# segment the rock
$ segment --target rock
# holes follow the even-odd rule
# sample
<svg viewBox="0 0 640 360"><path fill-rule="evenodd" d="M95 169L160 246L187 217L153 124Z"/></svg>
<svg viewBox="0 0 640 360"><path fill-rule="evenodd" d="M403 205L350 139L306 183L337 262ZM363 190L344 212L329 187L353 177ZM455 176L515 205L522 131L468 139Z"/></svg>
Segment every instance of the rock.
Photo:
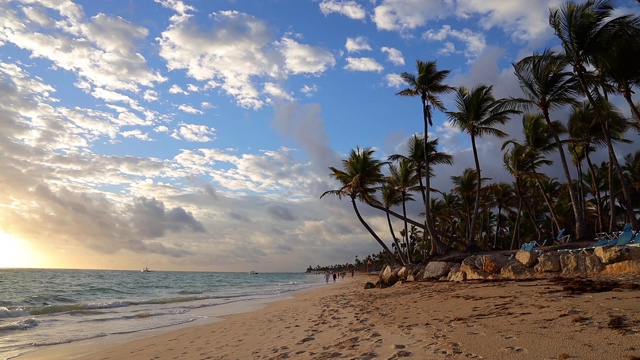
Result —
<svg viewBox="0 0 640 360"><path fill-rule="evenodd" d="M515 279L527 273L527 267L519 261L515 260L511 260L501 269L500 274L502 278L509 279Z"/></svg>
<svg viewBox="0 0 640 360"><path fill-rule="evenodd" d="M472 256L463 260L461 265L460 270L464 272L467 280L480 279L485 279L489 274L484 271L477 268L476 264L477 256Z"/></svg>
<svg viewBox="0 0 640 360"><path fill-rule="evenodd" d="M561 271L560 257L560 253L556 251L552 251L550 252L544 253L538 257L538 262L535 266L535 271L540 273L549 272L557 272Z"/></svg>
<svg viewBox="0 0 640 360"><path fill-rule="evenodd" d="M585 272L588 273L596 273L601 272L604 268L605 267L597 256L593 254L586 254L584 256L585 268Z"/></svg>
<svg viewBox="0 0 640 360"><path fill-rule="evenodd" d="M466 280L466 276L465 272L461 270L459 266L451 269L447 277L447 281L461 282Z"/></svg>
<svg viewBox="0 0 640 360"><path fill-rule="evenodd" d="M393 268L389 265L387 265L383 270L380 275L380 281L385 284L390 286L396 283L398 280L397 272L393 270Z"/></svg>
<svg viewBox="0 0 640 360"><path fill-rule="evenodd" d="M640 260L629 260L623 261L618 263L606 265L603 272L607 274L619 274L631 272L640 272Z"/></svg>
<svg viewBox="0 0 640 360"><path fill-rule="evenodd" d="M560 255L560 261L563 274L577 275L586 272L585 263L585 259L584 255L576 253L571 253L565 252Z"/></svg>
<svg viewBox="0 0 640 360"><path fill-rule="evenodd" d="M519 261L522 264L527 267L530 267L534 265L537 260L538 256L532 251L526 251L520 250L515 254L515 259Z"/></svg>
<svg viewBox="0 0 640 360"><path fill-rule="evenodd" d="M407 268L403 266L397 272L397 277L399 281L404 281L406 280L409 273Z"/></svg>
<svg viewBox="0 0 640 360"><path fill-rule="evenodd" d="M425 267L422 279L438 279L448 274L452 267L452 263L448 262L434 261L436 262L429 262Z"/></svg>
<svg viewBox="0 0 640 360"><path fill-rule="evenodd" d="M508 257L502 255L496 254L491 254L489 255L481 256L482 260L482 270L490 274L498 274L501 270L509 261Z"/></svg>
<svg viewBox="0 0 640 360"><path fill-rule="evenodd" d="M364 289L371 289L376 288L376 285L374 283L370 282L366 282L365 287L364 285Z"/></svg>
<svg viewBox="0 0 640 360"><path fill-rule="evenodd" d="M611 246L607 247L601 246L594 249L594 253L600 260L605 265L629 260L640 259L640 247L629 247Z"/></svg>

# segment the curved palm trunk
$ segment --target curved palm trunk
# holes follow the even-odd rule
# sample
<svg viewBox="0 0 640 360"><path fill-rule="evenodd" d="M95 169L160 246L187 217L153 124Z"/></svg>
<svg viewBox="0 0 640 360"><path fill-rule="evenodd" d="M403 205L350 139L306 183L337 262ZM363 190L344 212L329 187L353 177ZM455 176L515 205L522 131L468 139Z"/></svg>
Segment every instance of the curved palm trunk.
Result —
<svg viewBox="0 0 640 360"><path fill-rule="evenodd" d="M434 255L437 253L444 253L448 250L448 246L439 240L436 236L437 236L432 220L430 208L430 187L429 164L429 155L427 150L428 130L429 123L431 122L429 105L427 103L424 94L421 99L423 107L424 133L424 155L426 172L425 181L425 187L426 197L424 202L425 206L425 211L426 227L432 243L430 255Z"/></svg>
<svg viewBox="0 0 640 360"><path fill-rule="evenodd" d="M548 196L544 190L544 188L539 178L539 176L535 169L532 169L533 172L535 176L534 177L537 184L548 208L552 219L552 221L555 226L558 233L561 229L556 215L554 209ZM551 232L554 233L554 231Z"/></svg>
<svg viewBox="0 0 640 360"><path fill-rule="evenodd" d="M406 265L406 262L402 255L400 245L394 232L391 220L389 213L386 213L388 224L393 241L399 254L400 259L403 265Z"/></svg>
<svg viewBox="0 0 640 360"><path fill-rule="evenodd" d="M589 172L591 176L591 182L592 192L594 196L596 204L597 220L598 232L603 232L603 217L602 202L599 189L597 185L596 179L596 175L594 167L589 156L588 151L585 150L585 158L587 162Z"/></svg>
<svg viewBox="0 0 640 360"><path fill-rule="evenodd" d="M481 171L478 158L475 137L473 134L471 138L475 164L476 168L477 181L476 188L476 193L474 207L467 242L468 246L470 247L474 246L475 242L475 226L479 208L481 187Z"/></svg>
<svg viewBox="0 0 640 360"><path fill-rule="evenodd" d="M623 92L623 96L627 102L631 110L631 112L638 123L639 126L640 124L640 112L633 102L631 96L631 91L630 86L626 85Z"/></svg>
<svg viewBox="0 0 640 360"><path fill-rule="evenodd" d="M379 244L392 261L397 264L402 266L402 262L398 260L395 255L379 237L366 222L362 217L357 207L356 200L353 196L351 200L354 210L359 220L362 224L369 232Z"/></svg>
<svg viewBox="0 0 640 360"><path fill-rule="evenodd" d="M551 131L558 148L564 173L567 180L567 185L572 204L572 206L576 223L576 239L582 240L586 236L588 231L585 220L580 209L577 195L572 185L572 180L565 154L562 144L556 131ZM548 109L543 109L543 114L549 128L553 129L552 123L550 119Z"/></svg>
<svg viewBox="0 0 640 360"><path fill-rule="evenodd" d="M407 261L410 265L412 262L411 249L407 222L405 219L404 223L405 241L405 242L407 246L407 253L406 255ZM406 193L404 190L402 195L403 197L402 201L403 215L406 220L406 200L405 202Z"/></svg>

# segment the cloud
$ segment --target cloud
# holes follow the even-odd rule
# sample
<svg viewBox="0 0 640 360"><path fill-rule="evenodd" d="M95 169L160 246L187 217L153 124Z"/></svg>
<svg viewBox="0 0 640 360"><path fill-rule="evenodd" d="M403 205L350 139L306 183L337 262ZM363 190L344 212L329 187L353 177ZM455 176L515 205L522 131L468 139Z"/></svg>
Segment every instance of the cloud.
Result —
<svg viewBox="0 0 640 360"><path fill-rule="evenodd" d="M382 47L381 50L382 52L387 54L388 58L387 57L388 61L395 65L400 66L405 65L405 61L403 55L401 51L397 49L388 47Z"/></svg>
<svg viewBox="0 0 640 360"><path fill-rule="evenodd" d="M468 58L475 58L486 48L486 41L484 35L480 33L475 33L469 29L465 28L461 30L450 29L452 28L448 25L443 25L438 31L430 29L423 34L423 38L430 40L443 41L449 38L454 38L462 42L465 46L464 56ZM445 55L455 52L455 47L451 42L446 42L444 48L438 52Z"/></svg>
<svg viewBox="0 0 640 360"><path fill-rule="evenodd" d="M387 87L396 88L406 84L405 82L399 74L392 74L394 73L385 75L385 79Z"/></svg>
<svg viewBox="0 0 640 360"><path fill-rule="evenodd" d="M319 3L320 10L324 15L328 15L333 13L337 13L348 17L352 19L359 20L365 19L366 13L363 7L355 1L324 0L322 0L320 4Z"/></svg>
<svg viewBox="0 0 640 360"><path fill-rule="evenodd" d="M375 60L376 59L365 57L359 58L347 57L346 59L347 63L344 67L344 69L352 71L371 72L379 72L383 71L384 67Z"/></svg>
<svg viewBox="0 0 640 360"><path fill-rule="evenodd" d="M189 93L181 88L179 85L175 84L173 84L168 91L169 93L174 94L179 94L188 95Z"/></svg>
<svg viewBox="0 0 640 360"><path fill-rule="evenodd" d="M428 21L437 19L451 13L453 6L450 1L433 1L411 0L383 0L379 5L375 7L372 18L378 29L393 31L402 31L415 29L425 25Z"/></svg>
<svg viewBox="0 0 640 360"><path fill-rule="evenodd" d="M209 21L213 27L208 30L202 29L189 8L174 15L169 26L157 40L160 47L160 55L167 63L168 70L185 70L188 76L198 81L206 82L205 89L219 88L236 100L237 104L243 107L258 109L265 105L265 100L254 81L261 79L271 82L282 79L290 75L305 74L317 75L336 63L330 52L318 47L299 43L293 39L285 37L278 41L272 39L272 31L264 21L248 14L235 11L221 11L210 14ZM162 3L175 9L176 3L167 4Z"/></svg>
<svg viewBox="0 0 640 360"><path fill-rule="evenodd" d="M179 140L182 139L192 142L207 142L215 140L215 129L209 127L205 125L189 124L181 123L179 127L173 131L171 137Z"/></svg>
<svg viewBox="0 0 640 360"><path fill-rule="evenodd" d="M53 66L66 70L76 75L80 84L88 84L95 87L111 90L139 92L141 86L150 87L167 80L160 73L149 68L145 58L136 51L139 42L144 40L148 35L148 31L121 18L100 14L87 19L82 8L70 2L60 3L40 2L31 4L31 8L27 12L27 18L20 18L11 3L0 8L0 17L4 19L3 25L5 30L0 35L0 43L5 42L10 43L30 53L32 57L49 60Z"/></svg>
<svg viewBox="0 0 640 360"><path fill-rule="evenodd" d="M349 37L346 42L345 47L349 53L355 52L366 51L370 51L372 50L371 46L367 43L367 39L362 36L358 36L360 37L353 38Z"/></svg>
<svg viewBox="0 0 640 360"><path fill-rule="evenodd" d="M196 109L189 105L185 104L182 104L178 106L178 109L184 112L191 114L199 114L199 115L203 114L203 111Z"/></svg>
<svg viewBox="0 0 640 360"><path fill-rule="evenodd" d="M141 130L137 129L134 130L121 132L121 135L126 138L135 138L139 140L146 141L153 141L153 139L151 139L147 133L143 133Z"/></svg>
<svg viewBox="0 0 640 360"><path fill-rule="evenodd" d="M310 97L319 90L318 86L314 84L310 85L305 84L300 90L300 91L308 97Z"/></svg>

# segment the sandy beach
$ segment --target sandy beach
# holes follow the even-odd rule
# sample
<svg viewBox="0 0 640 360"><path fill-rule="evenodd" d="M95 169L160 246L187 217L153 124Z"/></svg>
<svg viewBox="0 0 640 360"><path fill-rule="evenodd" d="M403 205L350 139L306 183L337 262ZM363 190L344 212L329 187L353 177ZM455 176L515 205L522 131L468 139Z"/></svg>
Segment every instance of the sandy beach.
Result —
<svg viewBox="0 0 640 360"><path fill-rule="evenodd" d="M34 352L20 359L144 360L205 359L441 359L640 359L640 274L585 279L548 279L525 281L418 282L398 284L390 288L364 290L365 281L375 281L376 277L359 275L317 289L296 293L295 298L274 302L260 310L227 316L223 321L205 325L194 326L130 341L124 337L117 343L102 344L98 341L52 347L45 352Z"/></svg>

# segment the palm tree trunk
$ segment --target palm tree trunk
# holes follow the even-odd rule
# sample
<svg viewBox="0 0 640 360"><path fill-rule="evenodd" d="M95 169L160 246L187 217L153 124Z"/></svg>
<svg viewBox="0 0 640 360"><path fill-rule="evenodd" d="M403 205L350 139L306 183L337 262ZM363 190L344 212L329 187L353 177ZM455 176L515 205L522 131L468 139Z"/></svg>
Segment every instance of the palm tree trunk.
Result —
<svg viewBox="0 0 640 360"><path fill-rule="evenodd" d="M498 205L497 219L496 222L496 230L494 235L494 239L493 248L495 249L497 245L498 234L499 230L500 223L501 209L502 208L501 205Z"/></svg>
<svg viewBox="0 0 640 360"><path fill-rule="evenodd" d="M555 225L558 232L561 230L558 220L553 207L550 200L548 196L544 190L544 188L539 178L539 175L534 168L533 171L535 180L546 203L550 213L552 220L553 224ZM554 233L554 231L551 232Z"/></svg>
<svg viewBox="0 0 640 360"><path fill-rule="evenodd" d="M405 219L404 224L405 238L405 242L407 246L407 250L406 257L408 263L410 264L412 263L412 259L410 245L407 222ZM405 218L407 217L406 212L406 200L405 202L406 193L407 192L403 191L402 196L403 196L402 201L403 215Z"/></svg>
<svg viewBox="0 0 640 360"><path fill-rule="evenodd" d="M556 142L560 156L563 169L567 181L567 185L572 204L572 206L576 223L576 239L581 240L586 236L588 231L585 220L580 209L578 202L578 198L573 187L571 176L562 144L556 131L552 131L552 134ZM554 129L553 128L549 115L548 109L543 109L543 114L550 129Z"/></svg>
<svg viewBox="0 0 640 360"><path fill-rule="evenodd" d="M640 124L640 112L633 102L631 96L631 90L629 86L628 85L624 87L623 96L627 102L631 110L631 112L638 123L639 126Z"/></svg>
<svg viewBox="0 0 640 360"><path fill-rule="evenodd" d="M596 110L596 115L603 131L609 152L610 166L613 165L616 172L620 180L624 198L627 218L632 224L633 228L638 228L639 222L633 213L633 205L630 199L627 185L616 159L611 140L611 138L607 121L597 110L598 109L597 104L591 93L584 76L584 67L582 66L577 68L576 74L577 74L580 84L592 107L592 109ZM597 93L599 93L597 86L594 90ZM611 212L613 217L613 206ZM635 107L632 102L633 107Z"/></svg>
<svg viewBox="0 0 640 360"><path fill-rule="evenodd" d="M393 253L387 246L378 236L366 222L362 217L357 207L356 198L352 196L351 200L354 210L358 218L362 224L369 232L379 244L392 261L398 265L402 265L402 262L398 260L396 256Z"/></svg>
<svg viewBox="0 0 640 360"><path fill-rule="evenodd" d="M434 255L438 253L444 253L448 250L448 246L440 241L438 238L432 221L430 207L430 185L429 162L429 155L427 150L428 134L428 128L430 121L430 110L425 97L422 97L424 128L424 147L425 169L426 174L425 177L425 184L426 198L424 202L425 208L426 225L432 244L430 255Z"/></svg>
<svg viewBox="0 0 640 360"><path fill-rule="evenodd" d="M407 265L405 260L402 256L402 252L400 250L400 246L396 236L395 235L391 221L389 213L386 214L386 215L391 235L395 245L398 250L399 255L403 265Z"/></svg>
<svg viewBox="0 0 640 360"><path fill-rule="evenodd" d="M595 170L590 158L587 150L585 150L585 158L587 162L589 173L590 173L591 181L592 192L594 196L596 204L597 220L597 224L598 228L597 232L603 232L603 212L602 205L599 188L598 189Z"/></svg>
<svg viewBox="0 0 640 360"><path fill-rule="evenodd" d="M475 136L471 134L472 147L474 155L474 160L475 162L477 179L476 190L475 202L470 226L469 236L467 240L468 247L473 247L475 243L475 228L476 220L478 215L478 211L480 200L480 194L482 185L481 182L481 171L476 147Z"/></svg>

